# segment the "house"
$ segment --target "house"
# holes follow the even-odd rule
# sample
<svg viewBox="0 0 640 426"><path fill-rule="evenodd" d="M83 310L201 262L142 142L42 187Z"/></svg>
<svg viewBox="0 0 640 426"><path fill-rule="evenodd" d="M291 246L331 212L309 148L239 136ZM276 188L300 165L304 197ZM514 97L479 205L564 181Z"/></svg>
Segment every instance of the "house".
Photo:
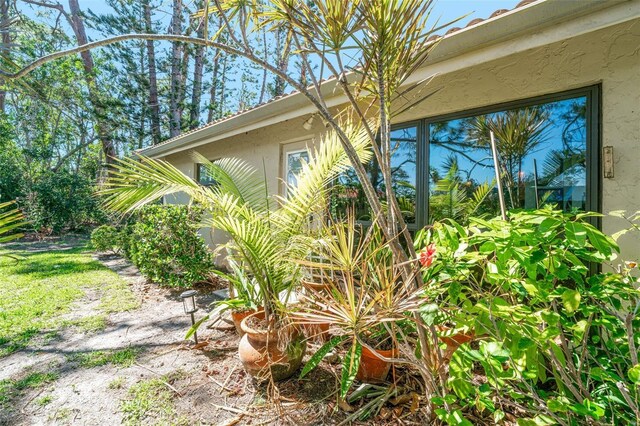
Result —
<svg viewBox="0 0 640 426"><path fill-rule="evenodd" d="M574 207L605 213L616 210L640 211L640 0L525 0L512 10L498 10L489 19L472 21L467 27L450 29L441 39L424 65L406 83L422 85L416 98L421 101L409 108L398 108L399 114L393 120L394 170L409 224L415 229L449 213L438 197L446 196L435 184L448 176L471 188L492 180L493 173L482 129L497 123L504 127L518 125L528 133L524 139L498 135L504 168L511 181L507 188L508 205L519 207L531 207L545 199L569 209ZM199 178L198 167L188 153L194 149L208 158L240 157L263 169L271 191L282 191L282 180L295 180L296 165L309 155L307 149L326 129L314 112L314 108L300 93L291 93L188 132L142 151L142 155L165 159L191 177ZM640 252L640 238L625 236L620 242L624 259L637 259ZM600 225L605 233L612 234L626 225L622 219L604 216ZM353 186L347 180L342 200L357 199ZM345 103L345 98L336 90L327 104L337 106Z"/></svg>

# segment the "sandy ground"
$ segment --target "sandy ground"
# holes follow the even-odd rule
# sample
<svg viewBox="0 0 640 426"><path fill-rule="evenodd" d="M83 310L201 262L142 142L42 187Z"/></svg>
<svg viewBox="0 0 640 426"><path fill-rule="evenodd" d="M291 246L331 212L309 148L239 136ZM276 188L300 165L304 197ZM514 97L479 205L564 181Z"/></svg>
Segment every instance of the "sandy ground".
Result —
<svg viewBox="0 0 640 426"><path fill-rule="evenodd" d="M270 389L258 388L244 372L237 357L238 336L232 326L222 323L216 328L201 328L200 339L210 341L205 349L193 349L191 343L183 340L191 319L184 314L178 291L167 290L145 282L134 267L116 257L100 257L101 261L125 278L141 301L141 307L137 310L109 315L107 328L99 332L84 334L70 328L56 330L57 335L49 340L35 339L27 349L0 359L0 379L19 378L31 371L54 371L60 375L56 381L43 387L27 391L10 409L0 413L0 424L15 425L62 424L85 425L115 425L123 423L122 402L130 397L128 389L140 381L170 374L179 375L179 379L167 384L174 396L175 409L184 424L334 424L338 422L332 402L336 379L331 369L318 368L303 381L288 381ZM102 350L118 350L134 347L141 352L132 366L124 368L111 365L89 368L80 367L69 360L74 354ZM84 300L77 304L73 317L91 315L99 304L98 295L88 292ZM197 302L201 309L196 315L203 315L212 298L200 295ZM279 403L265 402L265 392L277 392ZM43 406L37 403L39 398L51 396L51 402ZM156 419L146 419L142 424L156 424ZM112 384L117 378L121 383L116 389Z"/></svg>

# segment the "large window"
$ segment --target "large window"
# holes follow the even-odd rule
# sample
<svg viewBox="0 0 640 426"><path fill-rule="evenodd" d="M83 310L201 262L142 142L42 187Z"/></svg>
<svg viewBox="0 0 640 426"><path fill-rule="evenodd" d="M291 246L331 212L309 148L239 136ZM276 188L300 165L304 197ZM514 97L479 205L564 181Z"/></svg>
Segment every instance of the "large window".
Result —
<svg viewBox="0 0 640 426"><path fill-rule="evenodd" d="M394 189L404 216L411 228L420 227L444 218L453 218L463 222L471 215L496 216L499 210L496 180L490 146L490 132L494 132L501 168L501 177L508 209L532 208L546 204L552 204L564 210L599 210L598 119L598 87L573 91L403 124L394 127L392 133L392 174ZM354 173L350 172L341 177L337 182L332 204L333 214L340 216L348 208L352 208L360 220L371 220L367 204ZM373 163L368 166L369 177L384 202L385 188L378 167Z"/></svg>

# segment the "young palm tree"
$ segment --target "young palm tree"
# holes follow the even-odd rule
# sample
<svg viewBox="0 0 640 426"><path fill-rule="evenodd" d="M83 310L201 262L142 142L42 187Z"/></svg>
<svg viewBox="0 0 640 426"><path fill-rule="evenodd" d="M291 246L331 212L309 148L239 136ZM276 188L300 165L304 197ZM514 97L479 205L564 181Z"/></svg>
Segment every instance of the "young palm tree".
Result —
<svg viewBox="0 0 640 426"><path fill-rule="evenodd" d="M269 196L262 175L244 161L231 158L211 162L197 153L193 154L195 160L205 166L217 184L209 187L202 186L167 162L146 158L117 160L113 171L100 192L105 198L104 204L108 209L122 213L128 213L168 195L184 192L196 203L201 204L209 214L202 222L203 226L226 232L231 239L227 247L240 264L244 265L257 284L268 322L278 319L283 307L280 294L290 291L300 280L300 267L294 260L306 257L312 244L310 221L323 213L330 181L347 168L350 163L334 132L329 132L314 152L310 161L304 164L296 186L287 188L287 197ZM345 125L361 162L370 160L370 153L367 135L362 126Z"/></svg>

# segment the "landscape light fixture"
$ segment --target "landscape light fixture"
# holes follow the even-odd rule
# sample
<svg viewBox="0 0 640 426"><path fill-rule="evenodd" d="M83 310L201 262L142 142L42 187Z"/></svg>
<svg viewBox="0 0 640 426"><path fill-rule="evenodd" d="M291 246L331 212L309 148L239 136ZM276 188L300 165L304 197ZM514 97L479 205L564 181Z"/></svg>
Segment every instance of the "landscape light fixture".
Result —
<svg viewBox="0 0 640 426"><path fill-rule="evenodd" d="M195 300L195 296L199 293L195 290L189 290L184 292L179 296L183 303L185 314L190 314L191 318L192 326L195 325L195 321L194 314L198 309ZM197 332L194 331L194 336L195 344L198 344Z"/></svg>

